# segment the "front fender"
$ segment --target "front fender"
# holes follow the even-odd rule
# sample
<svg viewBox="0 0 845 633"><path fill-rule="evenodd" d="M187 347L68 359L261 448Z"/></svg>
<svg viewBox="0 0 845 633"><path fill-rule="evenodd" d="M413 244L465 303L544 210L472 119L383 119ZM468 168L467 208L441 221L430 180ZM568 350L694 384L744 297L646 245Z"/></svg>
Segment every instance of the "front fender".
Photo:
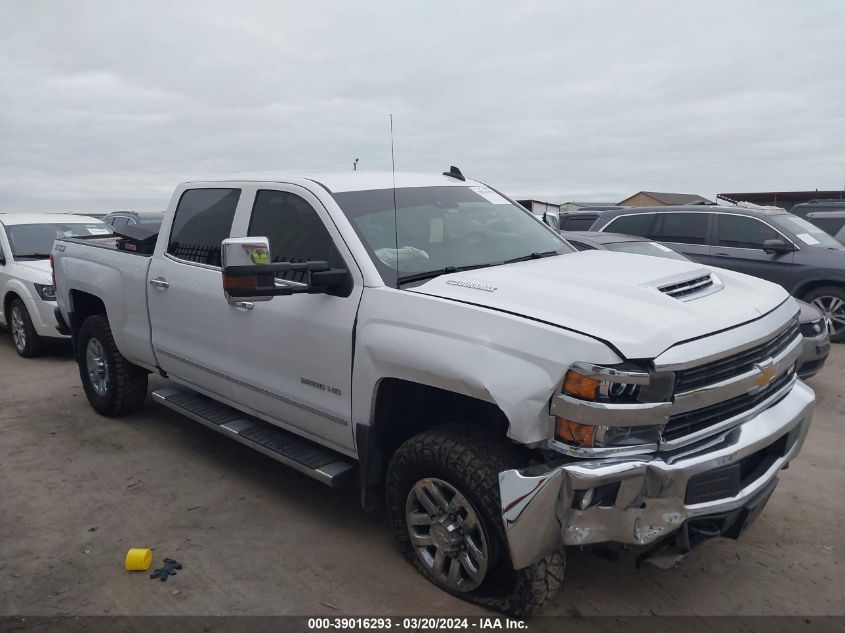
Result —
<svg viewBox="0 0 845 633"><path fill-rule="evenodd" d="M567 368L578 359L599 363L618 363L621 359L608 348L594 339L560 328L489 309L385 287L365 290L359 314L355 354L352 413L356 424L370 424L377 385L382 378L396 378L424 384L493 403L504 413L509 422L508 437L521 444L534 444L551 438L553 426L549 410L549 401Z"/></svg>

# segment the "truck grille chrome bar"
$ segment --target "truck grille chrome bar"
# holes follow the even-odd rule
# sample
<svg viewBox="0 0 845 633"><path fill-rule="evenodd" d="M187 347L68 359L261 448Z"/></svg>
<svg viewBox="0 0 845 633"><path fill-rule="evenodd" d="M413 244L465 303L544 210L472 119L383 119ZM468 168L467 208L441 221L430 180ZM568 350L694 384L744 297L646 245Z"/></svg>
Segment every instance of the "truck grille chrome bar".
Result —
<svg viewBox="0 0 845 633"><path fill-rule="evenodd" d="M799 325L796 320L787 328L772 338L752 348L724 358L677 372L675 389L676 393L682 393L738 375L753 369L754 365L777 355L787 348L799 333Z"/></svg>

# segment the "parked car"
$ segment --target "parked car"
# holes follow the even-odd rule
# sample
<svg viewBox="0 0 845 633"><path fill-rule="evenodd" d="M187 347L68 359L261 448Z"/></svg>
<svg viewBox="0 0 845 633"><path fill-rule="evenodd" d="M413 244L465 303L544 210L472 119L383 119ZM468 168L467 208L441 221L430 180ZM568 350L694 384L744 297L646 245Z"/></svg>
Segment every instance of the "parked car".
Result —
<svg viewBox="0 0 845 633"><path fill-rule="evenodd" d="M791 213L807 220L825 231L841 242L845 242L845 200L813 200L807 203L798 204L792 207Z"/></svg>
<svg viewBox="0 0 845 633"><path fill-rule="evenodd" d="M837 342L845 340L845 246L810 222L780 209L756 210L732 207L710 206L704 207L678 206L669 207L634 208L604 213L596 222L592 230L637 235L661 242L700 262L752 275L780 284L791 294L815 305L825 317L831 340Z"/></svg>
<svg viewBox="0 0 845 633"><path fill-rule="evenodd" d="M68 338L58 332L55 314L56 301L49 260L54 238L61 237L109 234L111 229L95 218L67 214L31 213L0 214L0 322L9 330L16 352L23 357L31 357L40 353L47 339Z"/></svg>
<svg viewBox="0 0 845 633"><path fill-rule="evenodd" d="M164 214L161 212L130 212L123 211L110 213L101 219L114 228L119 229L134 225L147 225L156 226L160 225Z"/></svg>
<svg viewBox="0 0 845 633"><path fill-rule="evenodd" d="M812 305L799 300L800 311L799 318L801 331L803 338L802 352L797 362L796 371L799 377L806 380L818 374L823 367L830 352L831 344L826 321L823 314Z"/></svg>
<svg viewBox="0 0 845 633"><path fill-rule="evenodd" d="M432 582L457 596L518 615L539 611L559 586L564 568L564 546L614 542L636 546L644 558L679 557L708 536L739 537L762 509L778 482L778 473L798 454L811 422L814 394L793 372L802 345L796 301L776 284L695 263L601 251L578 252L523 207L454 169L442 175L356 172L237 181L188 182L176 187L152 254L118 248L116 235L94 240L60 239L53 249L59 308L73 339L82 385L92 407L105 416L123 415L144 405L148 373L162 373L174 383L151 394L155 401L332 486L357 481L363 507L371 508L386 490L387 513L403 554Z"/></svg>
<svg viewBox="0 0 845 633"><path fill-rule="evenodd" d="M561 235L574 247L579 251L592 250L605 250L661 257L669 259L688 261L694 261L686 256L658 242L645 238L630 235L592 231L561 231Z"/></svg>
<svg viewBox="0 0 845 633"><path fill-rule="evenodd" d="M590 230L599 218L605 213L611 210L607 208L592 208L588 210L581 210L564 214L560 214L558 225L559 230L564 231L585 231ZM624 207L616 207L613 209L621 209Z"/></svg>
<svg viewBox="0 0 845 633"><path fill-rule="evenodd" d="M660 257L670 259L693 260L659 242L636 236L602 232L587 231L583 232L561 232L562 236L579 251L590 250L607 250ZM800 378L807 379L817 374L822 368L830 352L830 340L824 316L812 305L799 300L800 311L799 318L801 332L803 336L802 352L797 364L796 371Z"/></svg>

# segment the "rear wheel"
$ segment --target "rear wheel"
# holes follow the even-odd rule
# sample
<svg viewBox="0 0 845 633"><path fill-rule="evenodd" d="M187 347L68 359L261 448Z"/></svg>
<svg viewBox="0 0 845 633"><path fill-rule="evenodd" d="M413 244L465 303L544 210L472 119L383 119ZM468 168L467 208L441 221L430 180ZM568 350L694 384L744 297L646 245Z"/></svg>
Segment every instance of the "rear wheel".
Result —
<svg viewBox="0 0 845 633"><path fill-rule="evenodd" d="M511 614L521 616L539 613L560 587L565 561L563 549L556 551L530 567L514 570L511 564L501 514L498 472L521 465L522 461L512 445L472 426L442 428L422 433L403 444L394 455L389 466L386 485L389 516L403 554L434 584L463 599Z"/></svg>
<svg viewBox="0 0 845 633"><path fill-rule="evenodd" d="M121 355L114 341L107 317L103 315L95 315L86 319L81 326L77 339L77 359L79 366L80 376L87 398L94 409L105 416L118 416L137 410L142 406L146 396L148 379L147 371L130 363Z"/></svg>
<svg viewBox="0 0 845 633"><path fill-rule="evenodd" d="M25 305L21 299L17 298L11 302L8 318L9 329L16 352L21 356L27 358L33 357L39 355L43 350L43 341L40 336L36 332L27 309Z"/></svg>
<svg viewBox="0 0 845 633"><path fill-rule="evenodd" d="M845 340L845 288L834 286L826 286L814 290L805 295L804 300L814 306L822 313L827 325L831 341L838 342Z"/></svg>

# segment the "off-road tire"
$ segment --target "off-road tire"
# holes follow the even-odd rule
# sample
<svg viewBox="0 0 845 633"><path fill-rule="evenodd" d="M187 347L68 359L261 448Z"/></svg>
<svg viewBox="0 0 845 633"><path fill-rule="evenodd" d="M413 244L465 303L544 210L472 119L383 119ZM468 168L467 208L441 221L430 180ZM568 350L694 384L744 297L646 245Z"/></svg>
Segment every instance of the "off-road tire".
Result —
<svg viewBox="0 0 845 633"><path fill-rule="evenodd" d="M515 446L483 429L461 425L451 425L424 432L406 441L394 454L389 464L386 480L386 496L389 518L403 555L431 582L458 597L483 606L516 616L526 616L540 613L561 585L565 567L565 554L563 548L553 552L530 567L514 570L511 564L502 518L498 476L499 472L524 465L524 461ZM449 483L470 501L479 514L491 553L487 576L478 588L468 593L454 591L431 578L417 555L409 537L405 517L406 498L414 484L426 477L436 477Z"/></svg>
<svg viewBox="0 0 845 633"><path fill-rule="evenodd" d="M838 286L825 286L812 290L802 297L802 300L808 303L813 304L815 300L824 297L833 297L845 302L845 288ZM834 335L831 331L830 338L831 342L839 343L845 341L845 325L837 324L838 332ZM814 304L814 307L820 307Z"/></svg>
<svg viewBox="0 0 845 633"><path fill-rule="evenodd" d="M16 352L22 357L27 358L31 358L40 355L44 350L44 340L37 334L28 311L23 301L18 298L14 298L9 305L9 311L7 315L7 323L11 339ZM17 311L21 318L25 343L22 347L19 347L15 339L14 330L16 326L12 323Z"/></svg>
<svg viewBox="0 0 845 633"><path fill-rule="evenodd" d="M89 402L98 413L110 417L123 415L142 408L146 396L148 384L148 372L142 368L132 364L123 357L116 346L107 317L103 315L95 315L87 318L82 325L77 336L77 359L82 384ZM108 386L105 394L101 395L96 392L89 376L86 364L86 351L89 341L93 338L97 339L102 346L107 364Z"/></svg>

